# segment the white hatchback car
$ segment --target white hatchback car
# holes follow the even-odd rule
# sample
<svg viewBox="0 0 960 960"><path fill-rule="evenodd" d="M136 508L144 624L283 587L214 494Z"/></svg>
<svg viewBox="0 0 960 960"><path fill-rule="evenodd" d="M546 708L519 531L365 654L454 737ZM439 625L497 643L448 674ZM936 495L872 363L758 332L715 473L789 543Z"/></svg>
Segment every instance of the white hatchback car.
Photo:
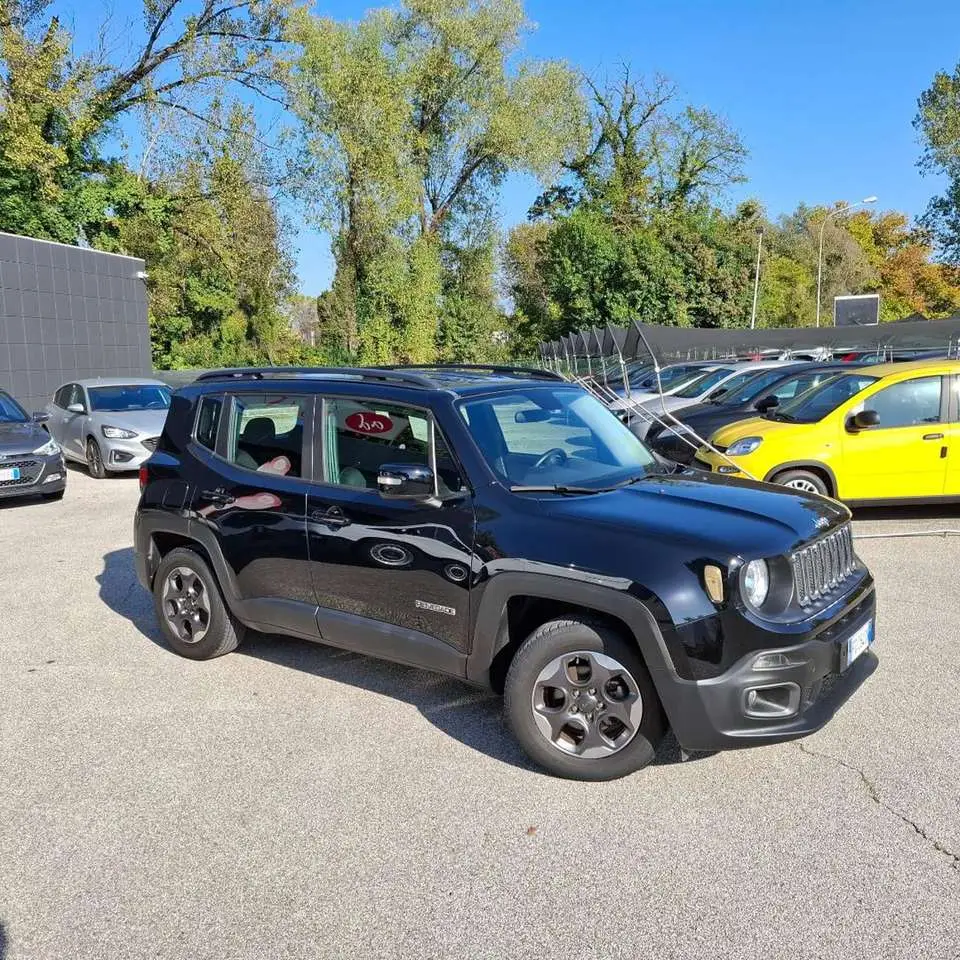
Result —
<svg viewBox="0 0 960 960"><path fill-rule="evenodd" d="M612 407L628 425L633 433L643 440L653 423L667 414L704 401L712 395L726 389L728 385L735 382L737 386L747 378L764 369L792 365L795 361L772 360L768 361L737 361L718 365L668 393L665 391L662 397L657 393L634 396Z"/></svg>

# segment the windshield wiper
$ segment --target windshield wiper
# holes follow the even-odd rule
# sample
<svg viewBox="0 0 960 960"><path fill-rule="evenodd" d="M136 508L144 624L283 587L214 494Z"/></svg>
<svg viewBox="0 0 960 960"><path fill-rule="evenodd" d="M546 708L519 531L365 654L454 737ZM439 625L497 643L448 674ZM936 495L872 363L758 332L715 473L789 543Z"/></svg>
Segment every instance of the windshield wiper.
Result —
<svg viewBox="0 0 960 960"><path fill-rule="evenodd" d="M604 488L595 488L576 486L553 484L555 485L514 485L509 488L511 492L522 493L551 493L575 495L584 494L591 494L602 492Z"/></svg>
<svg viewBox="0 0 960 960"><path fill-rule="evenodd" d="M628 478L615 484L604 487L588 487L565 485L514 485L510 487L511 492L524 493L545 492L561 494L576 495L594 494L613 491L641 481L654 474L651 472ZM666 469L656 471L666 473Z"/></svg>

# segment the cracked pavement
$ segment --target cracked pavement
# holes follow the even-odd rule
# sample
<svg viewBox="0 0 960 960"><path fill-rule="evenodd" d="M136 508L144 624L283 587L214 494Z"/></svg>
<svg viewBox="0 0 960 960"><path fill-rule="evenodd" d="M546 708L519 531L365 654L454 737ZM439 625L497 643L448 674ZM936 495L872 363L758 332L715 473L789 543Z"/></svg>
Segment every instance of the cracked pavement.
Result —
<svg viewBox="0 0 960 960"><path fill-rule="evenodd" d="M136 479L94 481L72 469L64 502L0 507L0 679L0 958L157 958L514 958L580 955L627 960L643 957L960 958L960 660L957 655L959 538L867 539L857 546L878 580L880 669L821 733L793 744L713 755L682 762L669 740L650 769L617 783L594 785L551 780L529 767L504 731L498 700L449 680L306 643L254 637L238 652L203 665L176 658L159 643L150 600L135 583L130 546ZM960 524L956 510L874 512L857 516L860 532L907 532Z"/></svg>

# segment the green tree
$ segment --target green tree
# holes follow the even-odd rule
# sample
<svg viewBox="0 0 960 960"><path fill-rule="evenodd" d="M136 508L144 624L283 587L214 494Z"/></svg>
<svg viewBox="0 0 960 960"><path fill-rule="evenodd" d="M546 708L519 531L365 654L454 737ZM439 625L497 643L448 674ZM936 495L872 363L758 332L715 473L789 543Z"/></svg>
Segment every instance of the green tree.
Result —
<svg viewBox="0 0 960 960"><path fill-rule="evenodd" d="M292 265L286 227L272 199L262 189L263 174L250 111L235 107L225 112L212 111L217 124L201 127L161 177L149 184L150 201L117 225L117 236L99 245L116 247L144 258L148 265L151 325L155 366L174 367L276 362L289 358L298 345L286 306L291 291Z"/></svg>
<svg viewBox="0 0 960 960"><path fill-rule="evenodd" d="M517 341L528 348L539 339L554 339L572 329L597 324L639 321L674 325L727 326L747 323L755 232L753 206L726 215L714 203L727 187L741 180L745 150L738 136L710 111L676 105L674 88L660 77L649 83L634 79L625 69L618 84L605 90L588 81L593 103L592 137L588 150L567 165L568 176L538 198L530 213L533 222L514 229L507 243L507 275L516 311Z"/></svg>
<svg viewBox="0 0 960 960"><path fill-rule="evenodd" d="M914 123L923 144L923 151L918 164L923 173L944 177L947 181L944 192L931 200L920 224L927 229L944 258L952 264L960 265L960 62L951 74L941 71L936 74L930 87L921 94Z"/></svg>
<svg viewBox="0 0 960 960"><path fill-rule="evenodd" d="M297 110L303 122L319 181L327 187L316 200L320 222L333 232L337 269L332 290L344 315L347 340L362 356L430 358L439 347L447 356L465 339L451 330L458 320L488 315L493 266L490 258L475 259L492 234L486 229L497 189L506 173L523 170L550 179L578 142L583 122L576 76L561 63L518 58L517 51L529 28L518 0L408 0L396 10L373 10L358 24L345 24L302 11L293 19L289 36L302 48L293 73ZM474 275L479 261L491 271L486 282L463 284L463 275ZM400 278L417 289L417 296L401 297ZM465 265L455 263L461 252L471 260ZM479 298L468 306L463 298Z"/></svg>

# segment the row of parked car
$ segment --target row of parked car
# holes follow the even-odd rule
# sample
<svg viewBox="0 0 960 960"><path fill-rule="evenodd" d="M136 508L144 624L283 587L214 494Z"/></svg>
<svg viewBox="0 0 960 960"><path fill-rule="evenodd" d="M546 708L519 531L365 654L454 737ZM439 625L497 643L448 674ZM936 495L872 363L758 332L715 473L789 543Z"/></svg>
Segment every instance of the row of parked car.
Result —
<svg viewBox="0 0 960 960"><path fill-rule="evenodd" d="M877 504L904 501L931 501L960 496L960 361L936 357L861 366L862 357L824 362L778 360L678 363L657 371L639 364L628 372L628 379L605 391L609 406L662 458L713 472L775 482L796 489L828 495L854 504Z"/></svg>
<svg viewBox="0 0 960 960"><path fill-rule="evenodd" d="M45 410L30 415L14 397L0 388L0 498L38 496L48 500L60 500L64 495L67 479L66 460L84 464L92 477L101 479L112 473L136 471L155 449L170 405L171 392L168 386L157 380L96 378L64 384L55 393Z"/></svg>

